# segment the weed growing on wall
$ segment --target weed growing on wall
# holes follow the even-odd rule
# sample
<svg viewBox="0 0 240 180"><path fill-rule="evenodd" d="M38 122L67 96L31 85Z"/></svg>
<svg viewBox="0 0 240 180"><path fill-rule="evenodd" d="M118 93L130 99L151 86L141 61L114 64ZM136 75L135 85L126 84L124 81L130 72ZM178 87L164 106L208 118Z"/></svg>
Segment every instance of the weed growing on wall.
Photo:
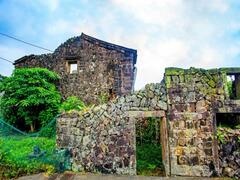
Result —
<svg viewBox="0 0 240 180"><path fill-rule="evenodd" d="M86 106L82 100L75 96L71 96L67 98L61 105L60 110L61 112L66 111L76 110L79 111L84 110L82 109L86 108Z"/></svg>

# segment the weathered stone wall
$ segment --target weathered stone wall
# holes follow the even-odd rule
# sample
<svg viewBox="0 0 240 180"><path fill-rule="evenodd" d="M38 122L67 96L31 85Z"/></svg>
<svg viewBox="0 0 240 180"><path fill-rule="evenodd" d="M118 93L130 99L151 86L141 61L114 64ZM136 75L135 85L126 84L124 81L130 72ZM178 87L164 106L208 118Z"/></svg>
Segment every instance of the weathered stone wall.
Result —
<svg viewBox="0 0 240 180"><path fill-rule="evenodd" d="M80 167L91 171L98 170L105 172L124 174L134 174L136 171L135 142L135 130L134 126L138 117L161 117L164 126L161 126L161 140L163 147L163 156L166 174L169 175L192 176L234 176L238 178L239 168L231 167L239 162L239 154L235 149L230 152L229 156L223 157L225 145L218 144L217 139L217 132L216 113L240 113L240 100L233 100L229 99L229 94L227 90L227 74L230 69L216 69L208 70L191 68L186 70L177 68L167 68L162 83L146 85L145 89L128 96L122 96L110 102L106 105L98 106L91 110L76 117L71 117L75 115L64 114L59 118L58 122L57 143L59 148L70 148L75 154L72 159L73 163L73 167ZM80 142L83 143L84 134L73 134L79 131L79 126L83 121L86 125L83 129L89 131L90 142L94 144L76 145ZM114 155L109 159L111 146L109 144L114 144ZM239 147L234 138L230 138L233 147ZM225 161L229 161L229 159L233 159L235 162L226 166ZM95 146L101 149L101 151L95 150ZM100 152L101 156L96 156L96 152ZM115 131L121 133L116 136ZM75 140L79 136L81 140ZM233 71L240 72L240 69ZM107 125L103 127L105 121ZM124 144L119 144L119 140ZM122 146L125 151L121 151ZM104 142L104 146L100 144ZM100 162L100 157L103 157Z"/></svg>
<svg viewBox="0 0 240 180"><path fill-rule="evenodd" d="M27 67L32 68L36 67L45 68L52 70L53 70L54 63L53 60L53 55L51 54L44 54L42 55L33 55L25 56L19 59L20 63L15 64L15 67L18 68L22 68Z"/></svg>
<svg viewBox="0 0 240 180"><path fill-rule="evenodd" d="M223 141L224 142L219 141L218 149L220 162L220 175L223 176L234 177L238 179L240 179L240 129L234 129L236 130L225 128L218 128L218 133L224 136Z"/></svg>
<svg viewBox="0 0 240 180"><path fill-rule="evenodd" d="M58 87L64 98L75 95L81 98L85 103L98 103L98 98L101 94L114 95L122 95L130 93L133 91L134 83L134 75L137 52L134 50L111 44L82 34L81 36L69 39L55 50L54 53L45 55L32 55L23 57L15 62L15 68L26 67L44 67L50 70L57 72L61 78ZM68 61L77 61L78 68L77 73L71 74L68 71Z"/></svg>
<svg viewBox="0 0 240 180"><path fill-rule="evenodd" d="M170 126L169 135L169 139L171 163L171 174L174 175L197 176L206 176L217 175L218 167L218 157L216 145L216 141L214 138L215 131L214 112L214 105L218 102L223 102L226 98L226 94L224 82L225 82L225 75L218 69L208 71L201 69L192 68L188 70L172 68L168 68L165 72L165 77L168 97L169 115L169 122Z"/></svg>
<svg viewBox="0 0 240 180"><path fill-rule="evenodd" d="M57 144L59 149L68 149L71 153L72 169L80 171L82 170L94 172L95 171L99 171L105 173L130 174L136 174L136 156L135 133L135 120L141 117L165 117L165 111L167 110L166 95L164 84L151 84L146 86L145 90L139 91L131 95L119 97L114 101L95 107L84 113L79 112L65 113L60 116L57 121ZM164 157L168 157L165 152Z"/></svg>

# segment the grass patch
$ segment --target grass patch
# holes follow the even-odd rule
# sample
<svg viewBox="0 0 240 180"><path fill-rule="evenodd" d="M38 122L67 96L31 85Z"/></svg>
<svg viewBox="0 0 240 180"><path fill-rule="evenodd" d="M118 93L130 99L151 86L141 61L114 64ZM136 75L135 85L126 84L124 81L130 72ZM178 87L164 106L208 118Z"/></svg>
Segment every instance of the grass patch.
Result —
<svg viewBox="0 0 240 180"><path fill-rule="evenodd" d="M25 175L42 172L46 172L51 173L55 171L54 162L52 160L52 156L55 150L55 139L44 138L40 137L36 138L30 137L20 139L15 137L11 137L5 138L0 137L0 179L5 178L13 178ZM34 146L38 146L41 150L46 152L42 157L34 158L29 157L33 152Z"/></svg>

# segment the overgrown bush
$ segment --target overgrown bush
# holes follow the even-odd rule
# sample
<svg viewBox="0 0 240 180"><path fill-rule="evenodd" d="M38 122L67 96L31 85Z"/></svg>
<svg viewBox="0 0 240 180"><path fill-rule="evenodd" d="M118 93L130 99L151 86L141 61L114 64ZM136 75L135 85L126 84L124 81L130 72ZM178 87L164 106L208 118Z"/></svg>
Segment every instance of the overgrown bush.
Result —
<svg viewBox="0 0 240 180"><path fill-rule="evenodd" d="M57 90L54 83L59 79L59 76L55 73L43 68L21 68L14 71L11 77L4 78L0 86L0 92L4 92L0 104L0 110L4 119L9 123L13 125L19 129L32 132L39 129L44 126L48 123L57 115L61 99L60 93Z"/></svg>
<svg viewBox="0 0 240 180"><path fill-rule="evenodd" d="M137 170L138 174L143 175L152 175L162 168L163 164L162 163L162 152L161 145L151 144L145 144L143 145L138 145L137 148ZM161 171L162 173L162 170Z"/></svg>
<svg viewBox="0 0 240 180"><path fill-rule="evenodd" d="M13 138L9 138L5 139L0 137L0 179L8 178L13 178L18 177L22 175L26 175L31 174L42 172L52 173L56 171L55 161L53 157L55 153L55 139L41 138L36 138L28 137L30 138L19 139ZM30 158L30 156L33 152L33 149L36 145L44 152L42 156L37 158Z"/></svg>
<svg viewBox="0 0 240 180"><path fill-rule="evenodd" d="M60 111L67 111L76 110L80 111L84 109L85 107L86 109L86 107L83 101L77 97L75 96L71 96L67 98L62 104L60 108Z"/></svg>

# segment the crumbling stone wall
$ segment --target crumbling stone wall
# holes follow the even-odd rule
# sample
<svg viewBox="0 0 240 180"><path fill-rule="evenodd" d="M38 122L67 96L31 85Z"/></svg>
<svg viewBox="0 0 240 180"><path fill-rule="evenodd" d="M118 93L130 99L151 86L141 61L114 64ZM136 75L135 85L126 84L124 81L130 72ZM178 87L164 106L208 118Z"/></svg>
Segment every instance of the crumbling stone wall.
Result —
<svg viewBox="0 0 240 180"><path fill-rule="evenodd" d="M18 62L19 60L19 63L15 63L15 67L18 68L22 68L27 67L32 68L36 67L45 68L52 70L53 70L54 63L53 60L53 55L51 54L44 54L42 55L33 55L25 56L17 60Z"/></svg>
<svg viewBox="0 0 240 180"><path fill-rule="evenodd" d="M57 144L59 149L68 149L71 153L72 169L79 171L84 170L93 172L97 171L105 173L130 174L136 174L136 155L135 132L135 120L141 117L165 117L165 111L167 110L165 84L151 84L146 86L145 90L139 91L131 95L119 97L114 101L95 107L84 113L79 112L65 113L60 116L57 121ZM164 157L168 157L167 152L165 152ZM164 121L165 125L166 130L166 121ZM166 151L169 148L165 148Z"/></svg>
<svg viewBox="0 0 240 180"><path fill-rule="evenodd" d="M223 176L234 177L240 179L240 129L234 129L236 130L225 128L218 128L218 133L224 135L224 137L223 142L219 141L218 148L220 164L220 175Z"/></svg>
<svg viewBox="0 0 240 180"><path fill-rule="evenodd" d="M161 129L161 140L163 147L163 155L165 170L167 175L193 176L233 176L238 177L239 170L235 165L239 163L239 146L236 142L231 134L229 135L232 146L237 147L231 151L228 155L223 157L225 145L218 144L217 137L217 132L216 113L240 113L240 100L235 100L229 99L229 94L227 90L227 74L234 69L216 69L208 70L191 68L186 70L178 68L166 68L163 83L146 85L145 89L128 96L119 97L114 101L109 102L107 105L98 106L91 110L78 116L64 114L58 119L57 128L57 143L59 148L70 148L73 153L72 159L73 167L81 169L86 169L91 171L98 170L105 172L124 174L135 174L136 170L135 143L135 130L134 125L139 117L161 117L164 125ZM84 134L79 134L79 127L88 131L89 143L83 145ZM230 159L235 161L226 166L226 162ZM113 154L112 152L110 144L114 144ZM240 69L235 68L234 71L240 73ZM84 122L85 126L79 125ZM81 136L80 140L75 139ZM117 132L121 133L116 135Z"/></svg>
<svg viewBox="0 0 240 180"><path fill-rule="evenodd" d="M217 155L214 146L214 141L213 137L214 131L212 102L216 100L225 98L224 93L223 79L218 71L209 73L209 71L198 69L183 70L183 69L168 68L165 72L165 76L168 95L169 115L170 113L169 120L170 127L169 136L170 153L171 161L171 174L175 175L196 176L209 176L215 173L216 169L215 165L217 164Z"/></svg>
<svg viewBox="0 0 240 180"><path fill-rule="evenodd" d="M168 68L165 72L165 76L168 98L168 102L169 122L170 126L169 133L169 140L171 164L171 175L198 176L210 176L219 175L219 162L216 135L216 126L215 113L219 111L219 109L224 107L224 103L229 97L229 96L226 90L226 71L219 69L207 70L191 68L188 70L173 68ZM230 108L231 111L234 108Z"/></svg>
<svg viewBox="0 0 240 180"><path fill-rule="evenodd" d="M135 67L137 55L137 51L135 50L108 43L83 34L81 36L75 37L68 40L57 48L52 54L40 55L32 55L21 58L14 63L16 68L29 67L40 67L55 71L59 74L61 78L58 87L64 98L75 95L81 98L85 103L98 103L98 98L102 93L110 96L127 94L132 92L134 87ZM77 73L70 74L68 70L69 68L68 62L73 62L71 61L77 62Z"/></svg>

